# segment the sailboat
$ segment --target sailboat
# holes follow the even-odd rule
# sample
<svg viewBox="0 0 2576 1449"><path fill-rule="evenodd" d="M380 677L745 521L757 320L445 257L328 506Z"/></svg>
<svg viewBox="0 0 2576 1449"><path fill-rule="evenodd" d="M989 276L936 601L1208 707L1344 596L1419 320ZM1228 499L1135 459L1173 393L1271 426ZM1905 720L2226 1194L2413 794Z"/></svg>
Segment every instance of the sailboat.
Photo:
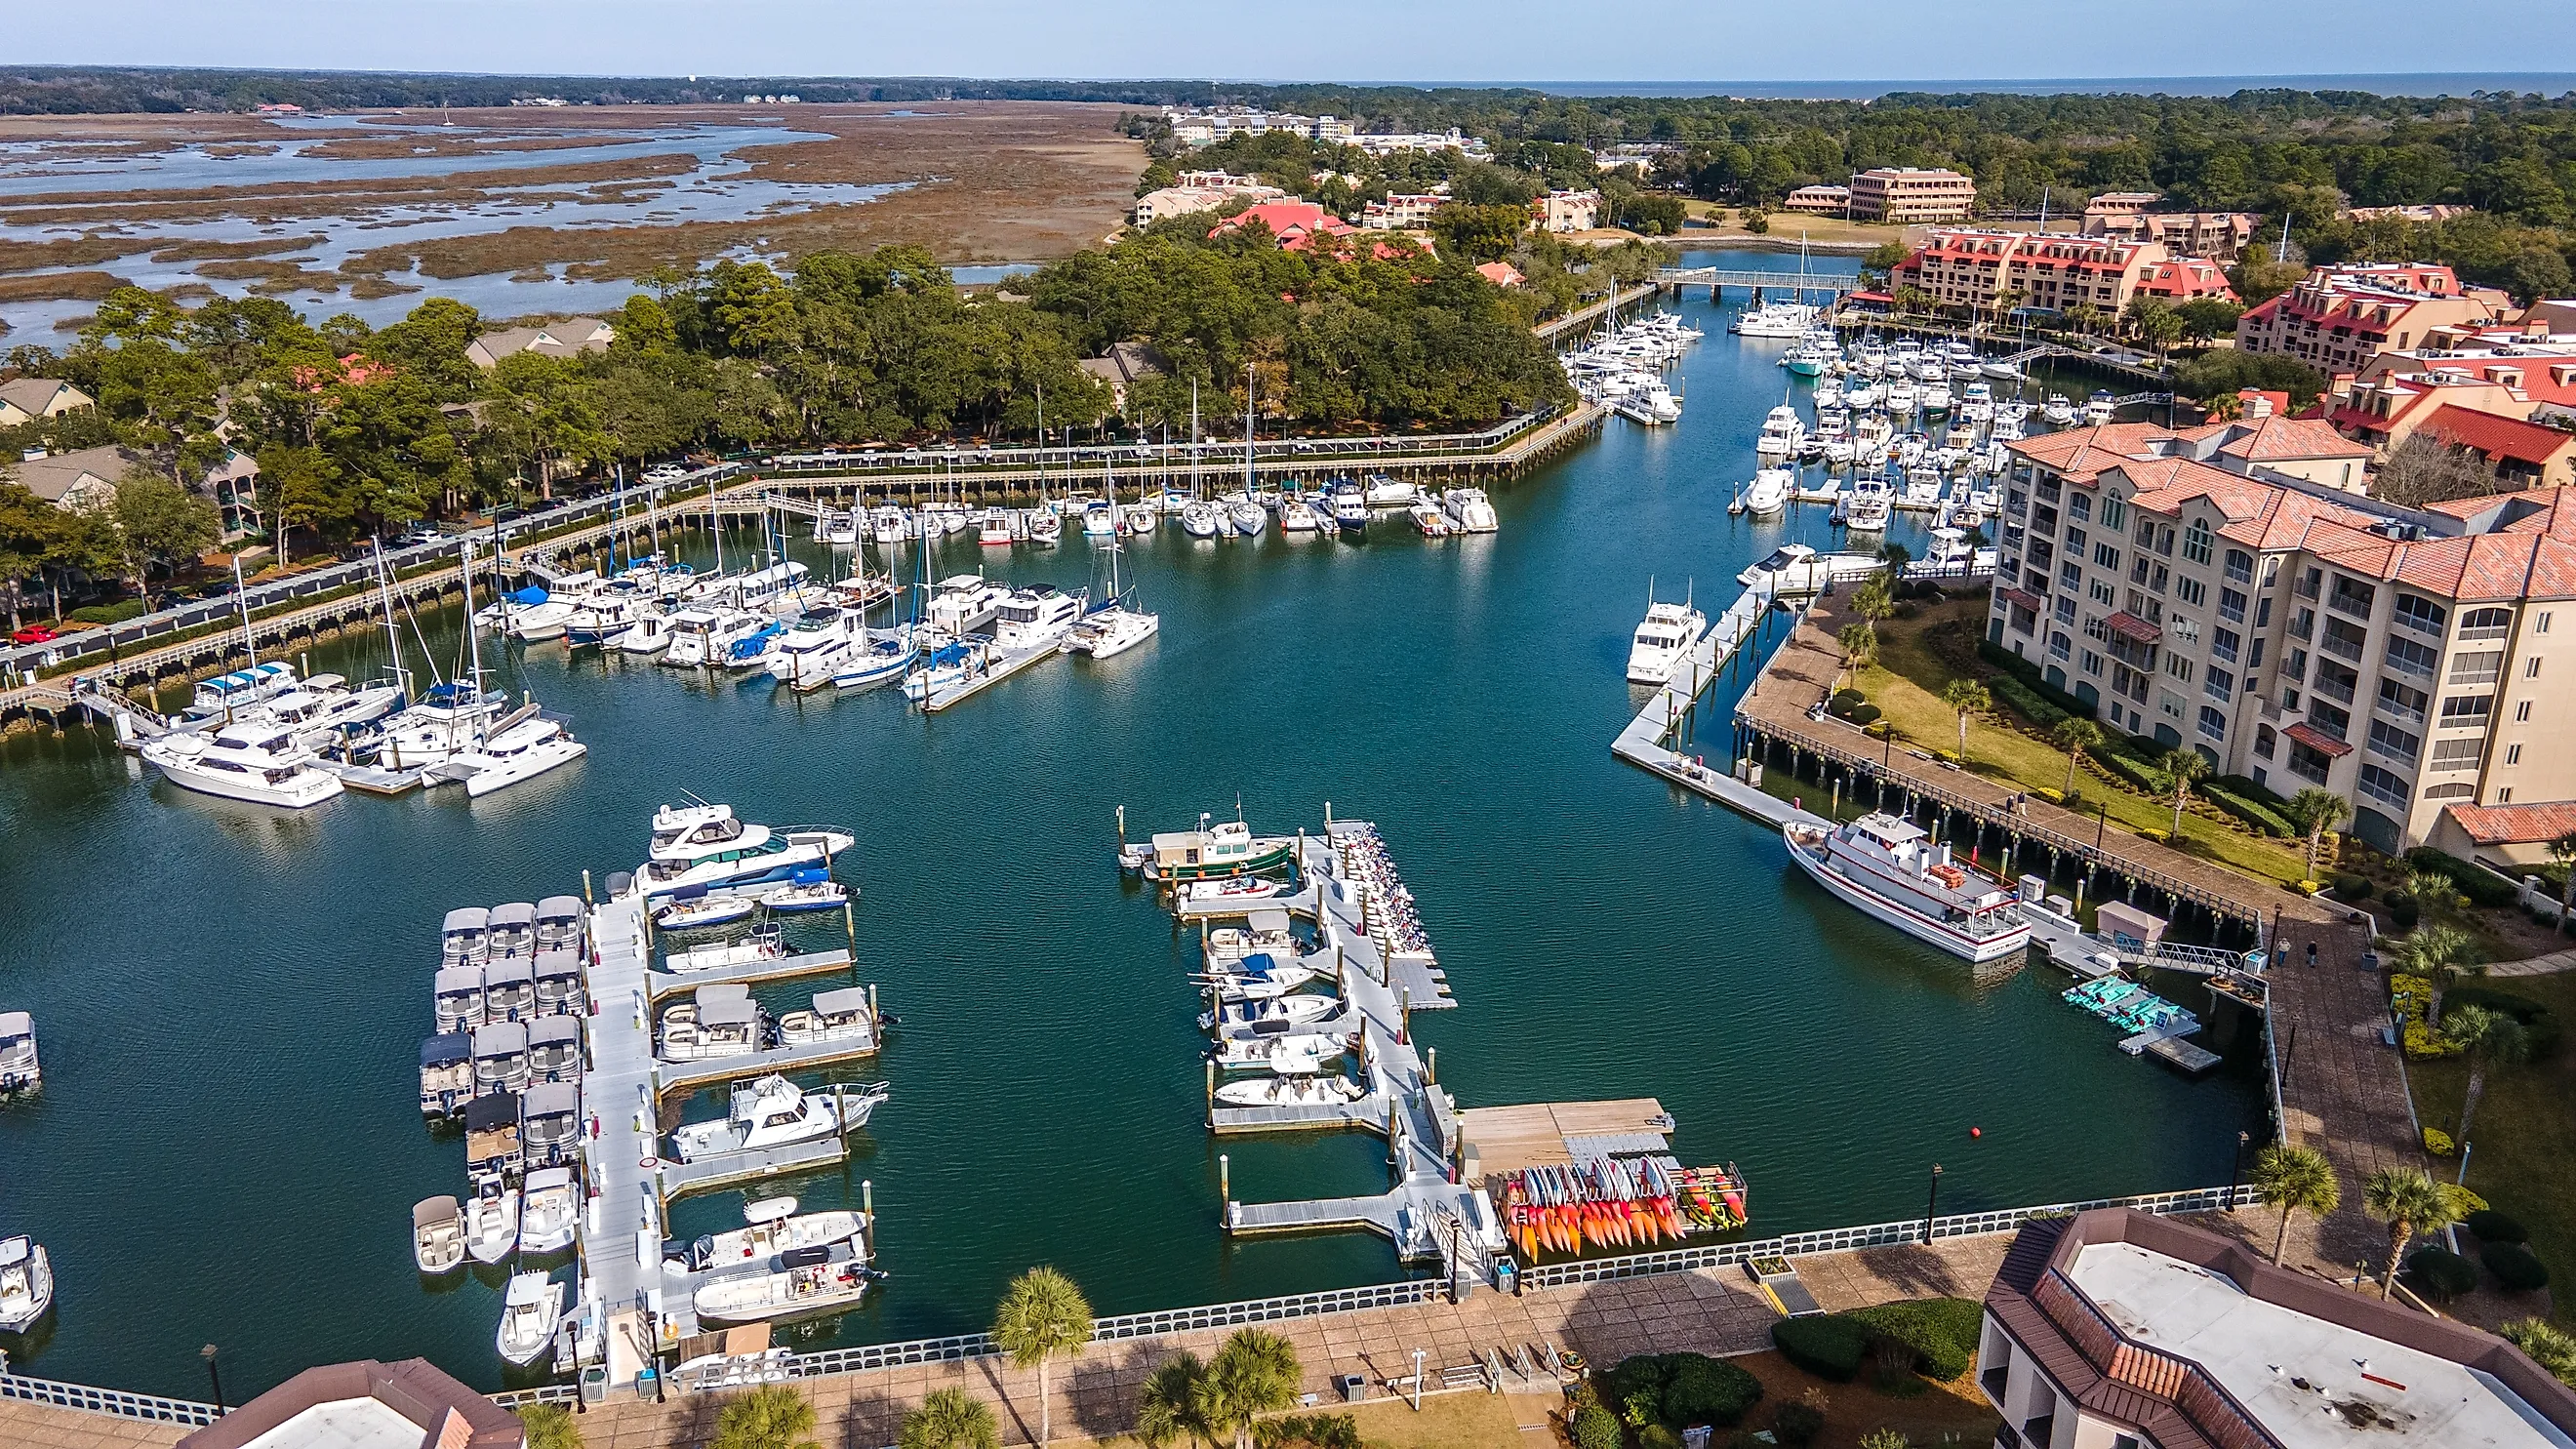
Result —
<svg viewBox="0 0 2576 1449"><path fill-rule="evenodd" d="M1073 628L1066 647L1100 661L1139 645L1159 632L1159 615L1128 607L1118 579L1117 560L1124 547L1113 537L1107 545L1110 563L1110 603L1084 616Z"/></svg>

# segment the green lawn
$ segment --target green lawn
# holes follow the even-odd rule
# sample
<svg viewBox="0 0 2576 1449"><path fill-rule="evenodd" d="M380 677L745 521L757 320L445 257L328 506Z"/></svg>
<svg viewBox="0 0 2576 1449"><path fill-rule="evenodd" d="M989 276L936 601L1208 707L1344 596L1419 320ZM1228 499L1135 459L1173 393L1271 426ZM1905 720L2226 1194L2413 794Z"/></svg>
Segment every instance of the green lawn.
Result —
<svg viewBox="0 0 2576 1449"><path fill-rule="evenodd" d="M1921 607L1913 619L1881 622L1879 662L1860 672L1856 687L1894 723L1904 743L1945 751L1959 748L1956 717L1938 695L1944 684L1964 673L1982 679L1995 672L1974 660L1974 641L1984 613L1983 600L1965 599ZM2026 788L2062 789L2067 781L2068 757L2050 743L2002 723L2011 717L1998 711L1969 720L1965 768ZM2186 812L2178 848L2266 880L2293 883L2304 876L2302 851ZM2135 832L2168 830L2174 818L2170 799L2155 799L2090 773L2079 773L2076 786L2088 802L2107 803L2111 825Z"/></svg>
<svg viewBox="0 0 2576 1449"><path fill-rule="evenodd" d="M2474 1121L2466 1185L2530 1230L2532 1248L2562 1283L2576 1283L2576 1234L2576 1045L2562 1045L2553 1059L2491 1072ZM2455 1128L2468 1073L2459 1059L2407 1063L2419 1116L2426 1126L2446 1131ZM2473 983L2533 1000L2549 1008L2561 1023L2576 1021L2576 972L2501 979ZM2561 1307L2555 1316L2562 1325L2576 1324L2576 1290L2552 1284ZM2459 1170L2455 1159L2437 1165L2446 1175ZM2359 1186L2347 1183L2347 1201Z"/></svg>

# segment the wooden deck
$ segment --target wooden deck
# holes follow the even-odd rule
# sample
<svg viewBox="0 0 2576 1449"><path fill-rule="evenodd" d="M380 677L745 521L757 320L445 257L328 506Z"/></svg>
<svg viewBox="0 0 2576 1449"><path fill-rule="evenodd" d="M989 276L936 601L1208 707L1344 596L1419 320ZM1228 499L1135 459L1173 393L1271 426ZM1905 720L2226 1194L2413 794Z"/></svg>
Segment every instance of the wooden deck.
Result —
<svg viewBox="0 0 2576 1449"><path fill-rule="evenodd" d="M1657 1098L1634 1098L1599 1101L1543 1103L1464 1109L1460 1114L1463 1140L1475 1149L1480 1176L1539 1166L1561 1165L1606 1152L1664 1151L1674 1122Z"/></svg>

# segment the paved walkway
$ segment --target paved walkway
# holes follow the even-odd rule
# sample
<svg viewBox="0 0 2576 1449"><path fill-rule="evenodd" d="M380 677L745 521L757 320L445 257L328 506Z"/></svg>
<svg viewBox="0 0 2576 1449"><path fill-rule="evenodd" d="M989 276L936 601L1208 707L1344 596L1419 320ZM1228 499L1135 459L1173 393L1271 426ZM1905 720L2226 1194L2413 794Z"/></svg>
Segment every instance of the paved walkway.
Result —
<svg viewBox="0 0 2576 1449"><path fill-rule="evenodd" d="M2401 1058L2379 1034L2388 1021L2386 987L2379 971L2362 960L2370 946L2364 926L2290 921L2283 925L2284 961L2269 973L2275 1038L2286 1060L2281 1086L2285 1137L2324 1149L2341 1176L2344 1208L2327 1221L2316 1251L2328 1262L2348 1268L2357 1261L2376 1265L2385 1252L2385 1229L2361 1211L2362 1187L2372 1173L2388 1167L2425 1167L2428 1162L2416 1133ZM2317 966L2304 965L2308 942L2317 944Z"/></svg>
<svg viewBox="0 0 2576 1449"><path fill-rule="evenodd" d="M2535 957L2490 965L2486 970L2485 975L2496 977L2533 976L2558 973L2576 969L2576 948Z"/></svg>
<svg viewBox="0 0 2576 1449"><path fill-rule="evenodd" d="M189 1425L151 1422L15 1401L0 1401L0 1444L12 1449L144 1449L148 1446L171 1446L193 1430Z"/></svg>

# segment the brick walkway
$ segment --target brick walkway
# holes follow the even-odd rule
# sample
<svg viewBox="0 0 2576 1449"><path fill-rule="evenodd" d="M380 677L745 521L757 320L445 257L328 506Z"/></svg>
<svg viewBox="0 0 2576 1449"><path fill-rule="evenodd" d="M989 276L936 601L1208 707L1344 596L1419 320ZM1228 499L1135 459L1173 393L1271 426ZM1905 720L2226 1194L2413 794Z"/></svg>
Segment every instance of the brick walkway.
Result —
<svg viewBox="0 0 2576 1449"><path fill-rule="evenodd" d="M0 1444L12 1449L143 1449L174 1445L193 1429L184 1425L148 1422L14 1401L0 1402Z"/></svg>

